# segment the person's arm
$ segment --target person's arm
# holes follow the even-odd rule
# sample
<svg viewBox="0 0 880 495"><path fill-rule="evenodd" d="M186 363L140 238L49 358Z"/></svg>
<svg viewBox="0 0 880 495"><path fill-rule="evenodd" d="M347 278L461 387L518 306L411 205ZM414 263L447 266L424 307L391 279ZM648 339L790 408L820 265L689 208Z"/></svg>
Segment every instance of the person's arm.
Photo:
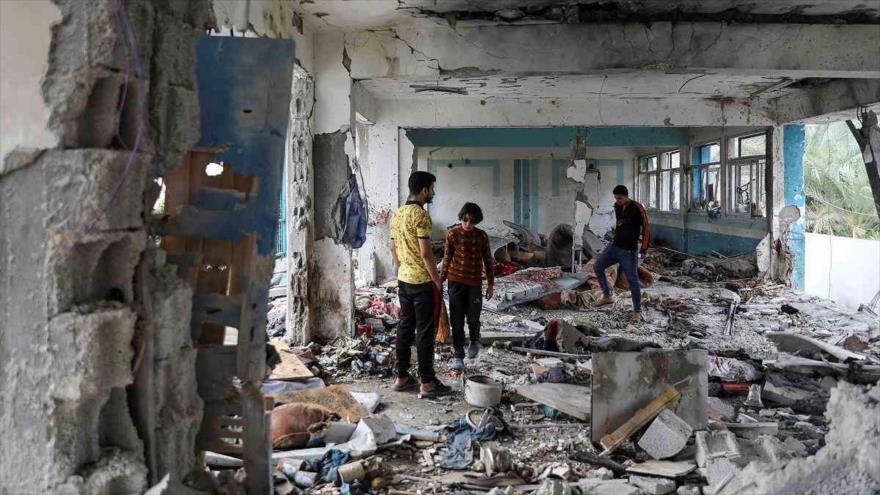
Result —
<svg viewBox="0 0 880 495"><path fill-rule="evenodd" d="M488 235L484 233L483 236L483 241L482 258L487 280L487 287L485 297L487 300L492 298L494 294L494 269L493 271L494 262Z"/></svg>
<svg viewBox="0 0 880 495"><path fill-rule="evenodd" d="M646 210L640 203L636 203L638 211L640 216L641 224L642 236L641 247L640 252L643 254L647 253L650 242L650 231L648 219Z"/></svg>
<svg viewBox="0 0 880 495"><path fill-rule="evenodd" d="M437 287L442 290L442 282L438 273L437 273L433 251L431 245L430 238L419 237L418 240L421 256L425 267L430 277Z"/></svg>
<svg viewBox="0 0 880 495"><path fill-rule="evenodd" d="M455 253L454 233L450 230L447 235L443 259L441 263L441 268L440 275L441 281L445 281L447 279L449 268Z"/></svg>
<svg viewBox="0 0 880 495"><path fill-rule="evenodd" d="M399 270L399 266L400 264L397 251L395 240L391 237L391 253L393 265L395 269L395 270Z"/></svg>
<svg viewBox="0 0 880 495"><path fill-rule="evenodd" d="M432 230L432 221L429 215L424 211L422 216L419 220L416 226L416 234L423 263L431 279L442 292L442 282L437 272L436 263L431 245L430 237Z"/></svg>

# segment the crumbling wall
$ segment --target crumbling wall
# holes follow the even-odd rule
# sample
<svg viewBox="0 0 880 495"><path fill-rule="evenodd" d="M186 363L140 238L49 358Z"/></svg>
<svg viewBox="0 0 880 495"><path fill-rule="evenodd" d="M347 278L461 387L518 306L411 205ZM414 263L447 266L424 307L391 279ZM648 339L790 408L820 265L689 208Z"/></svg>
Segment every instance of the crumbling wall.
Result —
<svg viewBox="0 0 880 495"><path fill-rule="evenodd" d="M200 418L200 406L185 398L196 395L195 380L187 380L187 370L194 370L194 357L179 347L155 357L167 360L166 377L173 377L174 386L135 387L137 369L155 364L144 360L141 333L149 326L156 340L175 339L183 326L188 333L188 312L181 306L155 313L144 308L142 284L150 287L153 275L139 269L147 243L145 190L153 177L173 167L198 138L198 102L195 85L195 41L211 21L210 0L182 2L139 0L54 0L62 19L52 27L48 64L42 83L42 96L49 114L47 126L58 142L58 148L36 150L0 178L0 373L0 428L4 433L0 455L0 491L7 493L79 493L140 492L159 472L145 460L146 430L131 408L138 391L151 390L159 413L156 442L165 442L164 468L180 474L194 465L193 444L187 432ZM162 414L174 401L183 414ZM179 304L184 293L171 297Z"/></svg>
<svg viewBox="0 0 880 495"><path fill-rule="evenodd" d="M795 493L806 495L868 494L875 493L880 485L880 386L864 387L842 382L832 391L825 415L831 424L826 439L826 445L813 456L791 461L783 467L759 463L751 463L737 479L743 486L733 488L732 494L753 495Z"/></svg>
<svg viewBox="0 0 880 495"><path fill-rule="evenodd" d="M311 341L310 315L308 298L309 290L309 268L311 245L313 238L314 224L313 201L314 193L313 188L314 172L312 164L312 145L311 118L314 105L314 82L311 76L298 64L294 69L293 82L293 96L291 100L291 125L288 132L288 147L285 166L287 171L287 260L289 284L287 290L286 338L290 341L302 345Z"/></svg>

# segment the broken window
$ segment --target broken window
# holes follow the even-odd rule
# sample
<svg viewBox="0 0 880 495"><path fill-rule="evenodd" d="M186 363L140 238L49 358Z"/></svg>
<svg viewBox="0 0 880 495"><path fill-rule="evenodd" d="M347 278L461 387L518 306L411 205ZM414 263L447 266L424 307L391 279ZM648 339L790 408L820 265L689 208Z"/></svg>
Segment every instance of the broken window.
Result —
<svg viewBox="0 0 880 495"><path fill-rule="evenodd" d="M766 205L764 197L764 183L766 144L766 135L762 133L757 135L740 136L729 139L728 144L727 184L729 203L731 207L732 213L757 217L765 216Z"/></svg>
<svg viewBox="0 0 880 495"><path fill-rule="evenodd" d="M672 150L646 156L640 157L638 200L647 208L663 211L673 211L678 209L680 204L680 189L679 185L680 177L680 150Z"/></svg>
<svg viewBox="0 0 880 495"><path fill-rule="evenodd" d="M763 133L754 135L736 137L729 140L728 149L728 158L739 158L765 156L766 152L766 135Z"/></svg>
<svg viewBox="0 0 880 495"><path fill-rule="evenodd" d="M721 167L720 158L720 143L714 142L701 145L694 148L692 159L692 205L694 209L706 211L717 210L721 207L720 180L720 171Z"/></svg>

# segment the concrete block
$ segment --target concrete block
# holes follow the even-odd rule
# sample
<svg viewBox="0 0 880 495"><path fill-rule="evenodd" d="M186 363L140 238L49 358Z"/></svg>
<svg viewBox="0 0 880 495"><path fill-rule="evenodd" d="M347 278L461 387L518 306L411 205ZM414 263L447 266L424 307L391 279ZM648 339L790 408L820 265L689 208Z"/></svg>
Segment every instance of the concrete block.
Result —
<svg viewBox="0 0 880 495"><path fill-rule="evenodd" d="M677 486L675 481L667 478L662 478L643 476L630 476L629 481L630 484L634 485L650 495L663 495L671 493L675 491Z"/></svg>
<svg viewBox="0 0 880 495"><path fill-rule="evenodd" d="M159 12L156 17L156 22L159 27L156 31L156 47L154 59L154 77L158 83L184 87L193 91L196 87L196 43L203 31L192 26L171 15Z"/></svg>
<svg viewBox="0 0 880 495"><path fill-rule="evenodd" d="M736 411L735 407L729 404L722 399L715 397L708 397L708 408L710 412L713 411L717 413L721 420L726 421L731 421L735 419L736 415Z"/></svg>
<svg viewBox="0 0 880 495"><path fill-rule="evenodd" d="M734 435L729 431L700 431L696 432L696 439L697 453L696 457L697 465L701 467L707 467L707 462L711 459L724 457L734 459L742 455L739 445Z"/></svg>
<svg viewBox="0 0 880 495"><path fill-rule="evenodd" d="M668 409L664 409L654 420L639 440L638 445L655 459L665 459L673 456L680 452L686 445L693 431L689 424Z"/></svg>
<svg viewBox="0 0 880 495"><path fill-rule="evenodd" d="M708 391L707 354L705 350L674 351L649 349L641 352L601 352L593 355L591 435L593 441L597 441L625 423L640 409L660 395L669 385L687 379L680 389L681 399L673 411L695 430L704 430L707 425L707 403Z"/></svg>
<svg viewBox="0 0 880 495"><path fill-rule="evenodd" d="M110 233L86 235L76 238L61 236L52 239L49 251L48 295L49 315L56 315L70 310L75 306L93 306L98 303L105 304L109 302L126 304L132 302L134 297L133 283L135 270L146 242L146 234L142 232L116 232Z"/></svg>
<svg viewBox="0 0 880 495"><path fill-rule="evenodd" d="M155 80L151 83L150 100L150 107L151 123L154 134L154 140L157 150L161 150L161 154L155 157L152 171L154 175L163 175L179 165L184 154L191 149L198 143L201 131L200 124L200 108L197 92L186 88L159 83Z"/></svg>
<svg viewBox="0 0 880 495"><path fill-rule="evenodd" d="M55 440L54 445L56 461L52 467L60 479L74 474L81 466L97 462L102 458L104 448L115 446L126 450L141 451L142 446L128 409L125 388L133 382L131 366L134 356L132 345L136 315L129 308L119 309L103 309L89 314L65 313L57 316L49 321L49 352L54 358L55 383L50 392L54 406L52 412Z"/></svg>
<svg viewBox="0 0 880 495"><path fill-rule="evenodd" d="M601 480L591 479L583 479L574 484L579 489L582 495L639 495L643 492L637 487L630 484L624 479Z"/></svg>
<svg viewBox="0 0 880 495"><path fill-rule="evenodd" d="M132 155L128 152L111 150L79 149L75 150L58 150L45 153L39 160L38 166L42 168L49 197L47 227L50 232L70 237L69 242L88 233L105 230L137 229L143 226L144 204L143 193L146 186L146 176L151 156L144 154Z"/></svg>
<svg viewBox="0 0 880 495"><path fill-rule="evenodd" d="M702 495L702 488L698 485L683 485L677 488L676 495Z"/></svg>

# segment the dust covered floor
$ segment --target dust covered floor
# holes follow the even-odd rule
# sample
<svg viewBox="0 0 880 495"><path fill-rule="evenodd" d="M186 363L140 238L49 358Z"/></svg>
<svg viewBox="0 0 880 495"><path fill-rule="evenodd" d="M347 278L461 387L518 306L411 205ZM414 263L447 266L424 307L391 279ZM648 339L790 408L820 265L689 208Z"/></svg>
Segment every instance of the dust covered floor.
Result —
<svg viewBox="0 0 880 495"><path fill-rule="evenodd" d="M372 414L390 419L398 431L420 431L429 438L404 437L369 454L368 459L381 459L381 467L353 484L322 483L302 490L312 493L578 493L713 493L725 495L736 493L876 493L880 488L880 468L872 461L840 463L840 455L857 455L857 459L880 459L880 430L875 427L880 415L880 387L872 386L880 375L880 318L870 311L851 312L830 301L801 294L758 278L738 277L707 264L666 259L649 261L657 281L643 290L643 322L631 325L629 290L617 290L614 304L600 309L582 302L596 299L586 291L562 304L527 303L499 311L482 311L483 348L476 359L467 359L464 376L450 374L450 345L436 345L435 366L439 378L453 389L452 395L437 399L420 399L417 392L393 392L394 336L398 316L394 283L357 291L358 336L304 349L306 360L327 385L342 384L351 392L379 393L382 402ZM563 396L537 402L517 393L515 388L533 384L563 384L588 401L596 352L652 351L646 348L681 351L703 350L707 353L708 430L687 433L686 445L670 459L691 466L686 472L666 478L627 472L656 462L640 439L658 418L652 418L628 434L621 446L601 457L603 447L591 441L589 410L583 421L549 405ZM462 469L449 469L451 439L467 414L498 426L490 436L473 435ZM503 386L502 402L488 415L464 401L464 378L482 374ZM549 348L543 339L553 324L561 327L560 335ZM721 439L733 445L734 454L713 451ZM846 487L827 483L835 477L848 480Z"/></svg>

